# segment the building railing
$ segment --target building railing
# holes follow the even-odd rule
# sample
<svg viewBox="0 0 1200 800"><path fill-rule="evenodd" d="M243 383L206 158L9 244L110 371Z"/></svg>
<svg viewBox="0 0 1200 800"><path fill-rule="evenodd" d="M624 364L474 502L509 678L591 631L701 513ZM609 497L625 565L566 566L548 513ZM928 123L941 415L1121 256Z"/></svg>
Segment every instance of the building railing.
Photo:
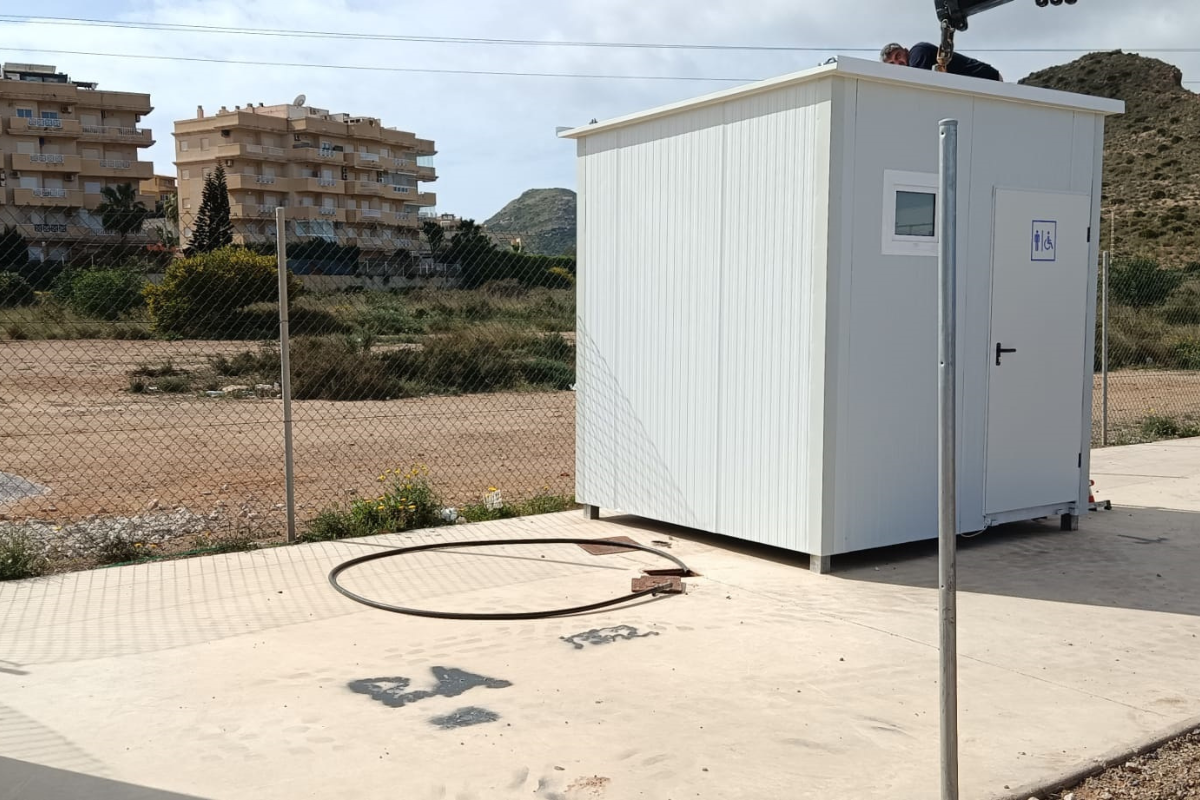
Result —
<svg viewBox="0 0 1200 800"><path fill-rule="evenodd" d="M337 180L330 178L318 178L317 181L318 186L332 187L337 185Z"/></svg>
<svg viewBox="0 0 1200 800"><path fill-rule="evenodd" d="M27 118L27 127L37 129L63 129L63 120L56 118L42 118Z"/></svg>
<svg viewBox="0 0 1200 800"><path fill-rule="evenodd" d="M93 125L82 125L82 132L90 134L113 135L141 138L144 134L144 129L140 129L136 127Z"/></svg>
<svg viewBox="0 0 1200 800"><path fill-rule="evenodd" d="M130 160L116 159L101 159L98 164L101 168L125 170L126 169L130 169L132 164Z"/></svg>
<svg viewBox="0 0 1200 800"><path fill-rule="evenodd" d="M34 188L32 191L34 197L49 198L63 198L67 197L67 190L60 188Z"/></svg>
<svg viewBox="0 0 1200 800"><path fill-rule="evenodd" d="M411 194L413 187L397 185L392 185L392 192L399 194Z"/></svg>
<svg viewBox="0 0 1200 800"><path fill-rule="evenodd" d="M337 212L337 208L330 206L321 206L319 209L319 213L322 215L334 216Z"/></svg>
<svg viewBox="0 0 1200 800"><path fill-rule="evenodd" d="M261 175L256 175L255 178L256 183L261 184L274 184L276 180L275 176Z"/></svg>
<svg viewBox="0 0 1200 800"><path fill-rule="evenodd" d="M29 157L31 162L59 164L65 163L65 156L61 154L31 154Z"/></svg>
<svg viewBox="0 0 1200 800"><path fill-rule="evenodd" d="M382 218L382 211L377 209L360 209L360 216L364 218Z"/></svg>

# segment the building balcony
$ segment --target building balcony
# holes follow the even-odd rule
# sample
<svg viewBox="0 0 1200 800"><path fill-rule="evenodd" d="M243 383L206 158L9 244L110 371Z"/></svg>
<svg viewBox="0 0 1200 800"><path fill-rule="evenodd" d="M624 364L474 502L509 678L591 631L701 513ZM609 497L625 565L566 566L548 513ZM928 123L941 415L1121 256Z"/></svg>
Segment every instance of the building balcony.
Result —
<svg viewBox="0 0 1200 800"><path fill-rule="evenodd" d="M435 168L422 166L417 168L417 180L424 182L430 182L438 180Z"/></svg>
<svg viewBox="0 0 1200 800"><path fill-rule="evenodd" d="M417 195L417 188L412 186L390 185L385 186L387 195L393 198L402 198L406 202L412 202L413 198Z"/></svg>
<svg viewBox="0 0 1200 800"><path fill-rule="evenodd" d="M419 206L434 207L437 203L437 195L434 193L419 193L413 203Z"/></svg>
<svg viewBox="0 0 1200 800"><path fill-rule="evenodd" d="M346 154L342 151L311 146L295 147L289 151L289 157L291 161L305 162L315 164L331 164L342 165Z"/></svg>
<svg viewBox="0 0 1200 800"><path fill-rule="evenodd" d="M81 125L77 120L21 117L9 117L8 132L13 135L42 136L52 137L57 136L76 138L80 135Z"/></svg>
<svg viewBox="0 0 1200 800"><path fill-rule="evenodd" d="M313 206L290 206L287 210L287 219L292 220L322 220L346 223L349 210L330 206Z"/></svg>
<svg viewBox="0 0 1200 800"><path fill-rule="evenodd" d="M357 152L353 153L347 151L344 155L345 164L353 167L365 169L380 170L387 168L384 161L378 154Z"/></svg>
<svg viewBox="0 0 1200 800"><path fill-rule="evenodd" d="M150 147L155 143L150 129L131 127L100 125L81 125L81 137L89 141L112 142L126 144L132 144L138 147Z"/></svg>
<svg viewBox="0 0 1200 800"><path fill-rule="evenodd" d="M20 206L55 207L81 207L83 203L83 192L57 188L16 188L14 192L14 204Z"/></svg>
<svg viewBox="0 0 1200 800"><path fill-rule="evenodd" d="M348 181L346 187L346 193L352 195L374 197L380 197L385 195L387 187L382 183L367 181Z"/></svg>
<svg viewBox="0 0 1200 800"><path fill-rule="evenodd" d="M324 194L342 194L344 190L344 182L338 179L330 178L301 177L291 179L291 191Z"/></svg>
<svg viewBox="0 0 1200 800"><path fill-rule="evenodd" d="M265 175L238 173L226 173L227 188L231 191L239 190L244 191L268 191L283 192L287 191L291 181L284 177Z"/></svg>
<svg viewBox="0 0 1200 800"><path fill-rule="evenodd" d="M12 154L12 170L19 172L79 173L81 168L81 158L76 155L54 154Z"/></svg>
<svg viewBox="0 0 1200 800"><path fill-rule="evenodd" d="M385 160L386 164L392 172L414 176L418 174L419 168L414 158L397 157L389 160Z"/></svg>
<svg viewBox="0 0 1200 800"><path fill-rule="evenodd" d="M282 148L252 144L238 143L218 146L215 150L215 158L220 159L246 159L276 161L287 161L287 152ZM210 154L207 158L213 158Z"/></svg>
<svg viewBox="0 0 1200 800"><path fill-rule="evenodd" d="M231 219L274 219L276 206L261 205L255 204L238 204L230 206L230 213Z"/></svg>
<svg viewBox="0 0 1200 800"><path fill-rule="evenodd" d="M126 159L83 159L80 172L85 175L126 179L131 182L136 181L147 180L153 177L153 163Z"/></svg>

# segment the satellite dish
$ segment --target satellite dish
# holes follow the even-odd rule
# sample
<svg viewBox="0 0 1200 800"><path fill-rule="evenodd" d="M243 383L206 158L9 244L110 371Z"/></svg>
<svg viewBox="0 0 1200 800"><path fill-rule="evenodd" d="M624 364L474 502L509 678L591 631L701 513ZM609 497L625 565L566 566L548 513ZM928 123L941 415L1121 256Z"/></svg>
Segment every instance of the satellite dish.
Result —
<svg viewBox="0 0 1200 800"><path fill-rule="evenodd" d="M292 105L297 107L301 107L305 104L306 100L306 94L299 94L293 101Z"/></svg>

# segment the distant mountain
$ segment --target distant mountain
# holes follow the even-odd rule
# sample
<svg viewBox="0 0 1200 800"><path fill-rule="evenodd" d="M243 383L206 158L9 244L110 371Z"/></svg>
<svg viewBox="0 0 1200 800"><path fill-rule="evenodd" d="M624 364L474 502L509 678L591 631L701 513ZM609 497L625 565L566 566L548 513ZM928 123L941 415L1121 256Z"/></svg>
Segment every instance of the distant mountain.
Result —
<svg viewBox="0 0 1200 800"><path fill-rule="evenodd" d="M1119 51L1092 53L1072 62L1037 72L1020 81L1028 85L1124 100L1127 113L1107 119L1104 173L1104 220L1101 244L1121 254L1143 254L1160 260L1164 266L1180 266L1200 260L1200 96L1183 87L1181 70L1169 63ZM1116 210L1116 243L1110 243L1111 211Z"/></svg>
<svg viewBox="0 0 1200 800"><path fill-rule="evenodd" d="M576 243L576 193L567 189L530 189L508 204L499 212L484 223L484 227L491 233L520 238L524 251L534 254L554 256L573 253Z"/></svg>

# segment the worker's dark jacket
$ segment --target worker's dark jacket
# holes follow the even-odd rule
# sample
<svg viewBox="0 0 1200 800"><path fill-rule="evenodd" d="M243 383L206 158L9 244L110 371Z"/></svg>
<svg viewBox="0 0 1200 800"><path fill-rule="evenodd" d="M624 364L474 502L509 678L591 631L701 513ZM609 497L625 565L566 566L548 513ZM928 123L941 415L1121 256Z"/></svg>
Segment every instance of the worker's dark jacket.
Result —
<svg viewBox="0 0 1200 800"><path fill-rule="evenodd" d="M952 74L960 75L998 81L1002 78L998 71L990 65L972 58L956 53L949 62L947 71ZM913 46L909 52L909 67L921 69L933 69L937 63L938 48L930 43L922 42Z"/></svg>

